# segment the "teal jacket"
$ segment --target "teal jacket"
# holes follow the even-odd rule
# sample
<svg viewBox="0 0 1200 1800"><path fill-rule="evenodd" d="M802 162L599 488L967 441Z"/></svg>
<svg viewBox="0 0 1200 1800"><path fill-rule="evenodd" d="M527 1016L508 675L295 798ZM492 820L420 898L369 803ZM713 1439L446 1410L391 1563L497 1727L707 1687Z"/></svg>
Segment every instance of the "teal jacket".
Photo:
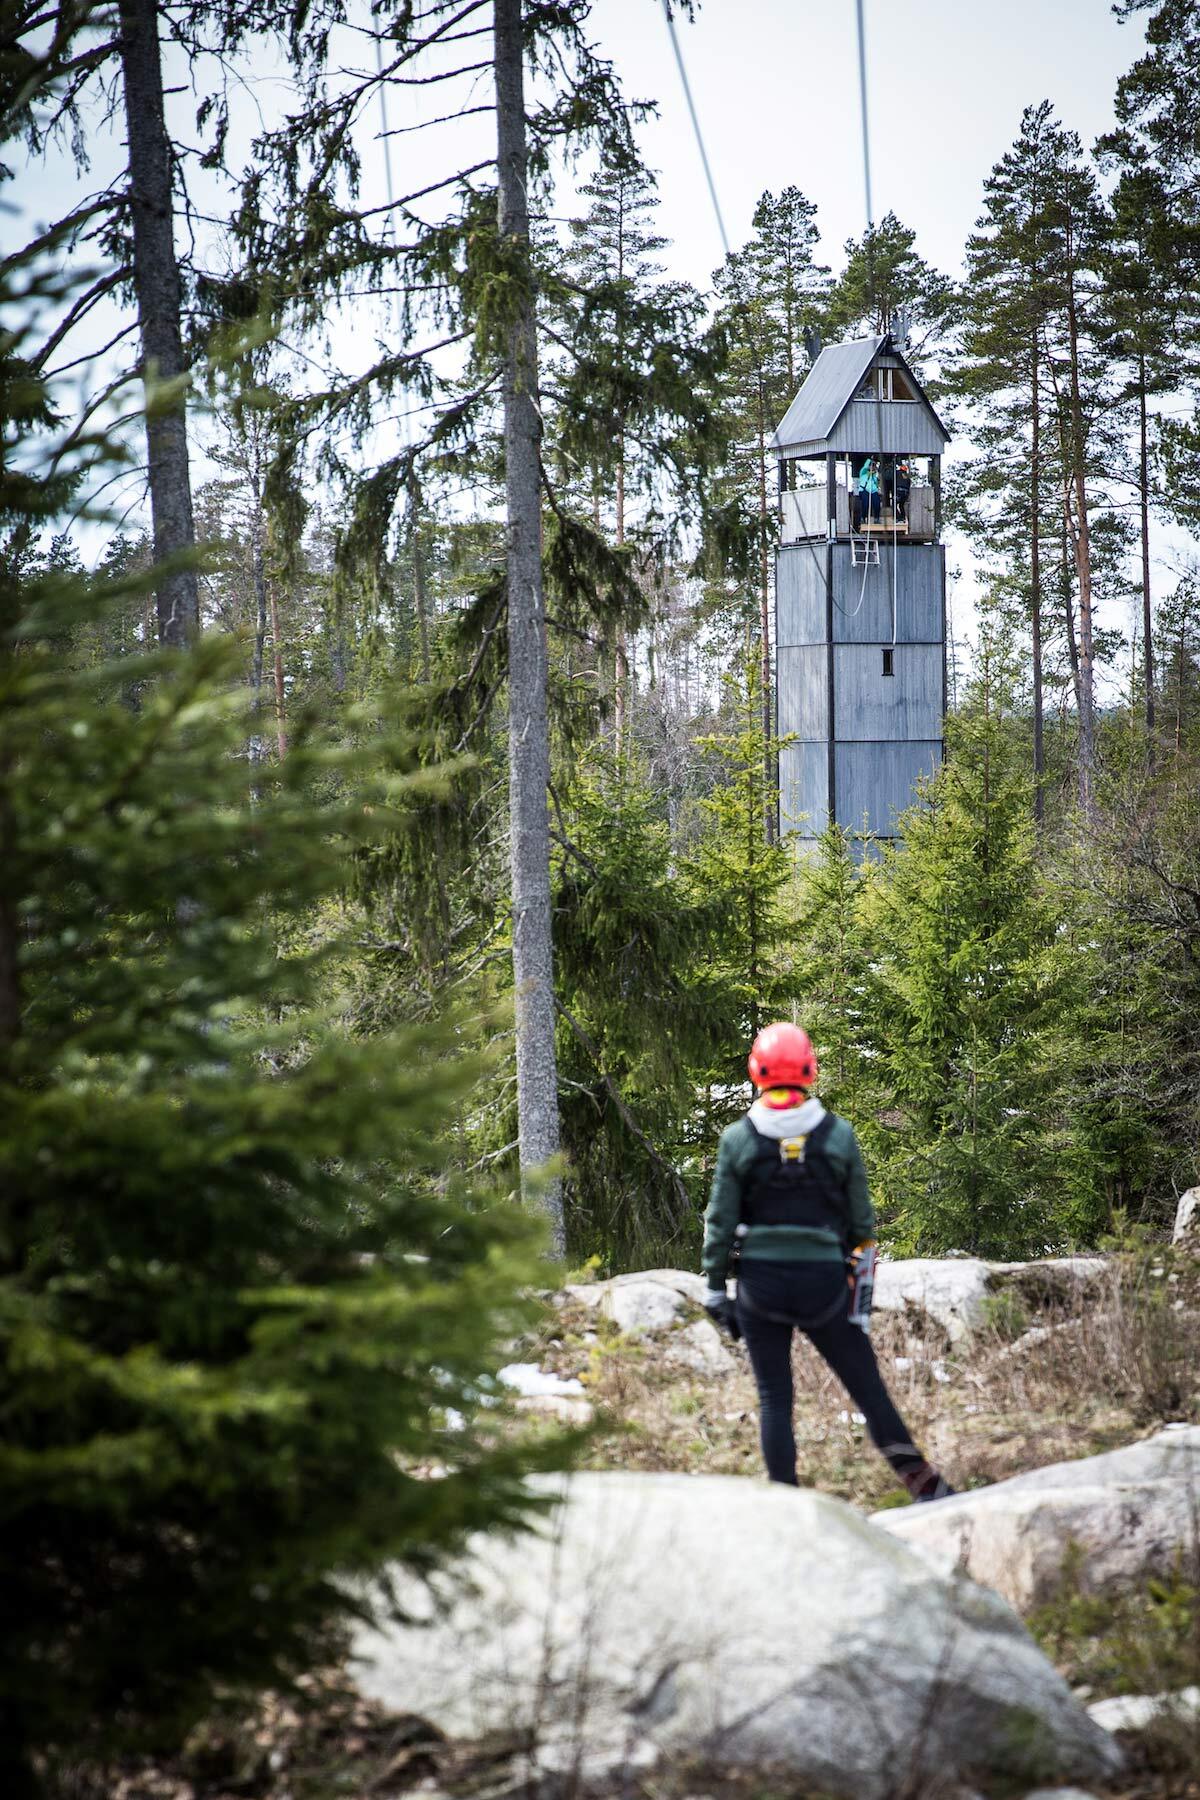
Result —
<svg viewBox="0 0 1200 1800"><path fill-rule="evenodd" d="M875 494L880 493L880 484L878 472L872 468L870 460L863 464L858 477L860 493Z"/></svg>
<svg viewBox="0 0 1200 1800"><path fill-rule="evenodd" d="M744 1187L758 1147L750 1123L745 1117L723 1131L706 1214L702 1267L710 1288L723 1288L741 1217ZM836 1114L822 1148L843 1188L847 1239L851 1247L874 1237L876 1228L864 1161L852 1126ZM747 1227L739 1238L742 1258L787 1261L842 1261L846 1247L830 1232L808 1227L755 1225Z"/></svg>

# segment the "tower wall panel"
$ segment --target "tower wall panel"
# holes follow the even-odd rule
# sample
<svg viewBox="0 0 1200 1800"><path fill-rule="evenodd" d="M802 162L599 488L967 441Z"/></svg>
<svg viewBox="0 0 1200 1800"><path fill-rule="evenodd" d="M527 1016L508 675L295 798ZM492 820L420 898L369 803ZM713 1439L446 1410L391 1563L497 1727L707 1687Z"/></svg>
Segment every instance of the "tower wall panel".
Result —
<svg viewBox="0 0 1200 1800"><path fill-rule="evenodd" d="M933 773L942 759L941 739L922 742L892 743L839 743L836 750L836 817L848 829L857 832L865 827L870 833L883 836L894 835L896 817L915 802L918 780Z"/></svg>
<svg viewBox="0 0 1200 1800"><path fill-rule="evenodd" d="M901 546L895 550L885 541L879 541L879 565L854 566L849 542L833 545L833 633L835 642L885 644L892 642L893 567L894 573L897 642L941 644L943 635L943 581L944 549L941 545Z"/></svg>
<svg viewBox="0 0 1200 1800"><path fill-rule="evenodd" d="M777 714L781 737L796 733L801 739L827 741L829 734L828 699L828 648L821 644L780 648L777 654Z"/></svg>
<svg viewBox="0 0 1200 1800"><path fill-rule="evenodd" d="M778 550L776 558L776 607L777 643L779 647L825 642L827 633L826 541L820 540L815 543L789 547Z"/></svg>
<svg viewBox="0 0 1200 1800"><path fill-rule="evenodd" d="M806 838L818 836L828 824L828 745L824 742L798 742L782 747L779 758L781 824L783 832L795 832Z"/></svg>
<svg viewBox="0 0 1200 1800"><path fill-rule="evenodd" d="M834 712L838 745L862 740L903 742L941 738L943 713L943 658L941 644L900 643L892 651L893 675L883 674L883 647L878 644L837 644L834 649Z"/></svg>

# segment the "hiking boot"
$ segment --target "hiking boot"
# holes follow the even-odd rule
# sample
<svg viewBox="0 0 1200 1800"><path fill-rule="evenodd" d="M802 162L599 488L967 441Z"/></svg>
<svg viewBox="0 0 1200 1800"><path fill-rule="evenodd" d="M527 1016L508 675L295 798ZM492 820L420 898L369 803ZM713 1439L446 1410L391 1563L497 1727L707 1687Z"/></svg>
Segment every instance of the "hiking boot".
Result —
<svg viewBox="0 0 1200 1800"><path fill-rule="evenodd" d="M957 1491L929 1463L922 1463L914 1468L901 1472L901 1478L914 1503L928 1503L955 1495Z"/></svg>

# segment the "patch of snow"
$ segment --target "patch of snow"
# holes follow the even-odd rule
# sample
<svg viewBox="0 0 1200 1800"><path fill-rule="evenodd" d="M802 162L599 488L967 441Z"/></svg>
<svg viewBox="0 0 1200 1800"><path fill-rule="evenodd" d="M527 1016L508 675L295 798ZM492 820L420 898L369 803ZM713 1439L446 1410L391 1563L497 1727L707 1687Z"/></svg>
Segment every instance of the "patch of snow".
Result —
<svg viewBox="0 0 1200 1800"><path fill-rule="evenodd" d="M507 1387L527 1398L541 1396L584 1396L585 1391L581 1382L575 1378L562 1378L543 1370L537 1364L517 1363L500 1368L497 1378Z"/></svg>

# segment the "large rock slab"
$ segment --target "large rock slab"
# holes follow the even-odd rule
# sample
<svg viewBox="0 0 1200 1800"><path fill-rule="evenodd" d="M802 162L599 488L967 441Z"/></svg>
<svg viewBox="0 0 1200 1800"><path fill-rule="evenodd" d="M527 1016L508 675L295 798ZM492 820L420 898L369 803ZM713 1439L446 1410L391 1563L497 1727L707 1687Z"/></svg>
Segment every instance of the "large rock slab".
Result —
<svg viewBox="0 0 1200 1800"><path fill-rule="evenodd" d="M420 1588L402 1587L404 1604L425 1605L429 1623L359 1631L353 1648L357 1682L367 1696L431 1720L449 1734L470 1737L498 1729L530 1733L539 1768L613 1772L683 1755L731 1769L785 1770L831 1795L883 1800L904 1784L980 1771L1026 1780L1098 1778L1120 1765L1115 1742L1093 1723L1003 1601L959 1577L936 1574L914 1553L838 1500L734 1477L621 1473L572 1475L551 1488L557 1503L534 1536L477 1538L434 1614Z"/></svg>
<svg viewBox="0 0 1200 1800"><path fill-rule="evenodd" d="M664 1331L676 1323L684 1311L685 1299L669 1286L648 1279L610 1287L600 1303L600 1311L614 1322L623 1334Z"/></svg>
<svg viewBox="0 0 1200 1800"><path fill-rule="evenodd" d="M1141 1732L1160 1719L1175 1720L1200 1719L1200 1687L1190 1687L1173 1693L1153 1695L1127 1695L1117 1696L1090 1704L1087 1709L1090 1717L1108 1731Z"/></svg>
<svg viewBox="0 0 1200 1800"><path fill-rule="evenodd" d="M1200 1187L1193 1187L1183 1194L1178 1203L1172 1238L1173 1246L1200 1256Z"/></svg>
<svg viewBox="0 0 1200 1800"><path fill-rule="evenodd" d="M905 1311L919 1320L922 1314L945 1331L953 1344L964 1341L988 1321L988 1299L1003 1290L1013 1290L1032 1307L1074 1301L1081 1290L1101 1277L1109 1266L1104 1257L1049 1258L1027 1263L997 1263L969 1257L886 1260L878 1264L874 1300L875 1307L884 1311Z"/></svg>
<svg viewBox="0 0 1200 1800"><path fill-rule="evenodd" d="M733 1373L737 1367L736 1360L718 1328L708 1320L698 1320L668 1339L664 1357L672 1365L683 1368L710 1379L721 1379Z"/></svg>
<svg viewBox="0 0 1200 1800"><path fill-rule="evenodd" d="M990 1290L989 1264L979 1259L967 1257L947 1259L905 1259L878 1263L873 1303L876 1310L907 1312L921 1322L921 1315L943 1328L954 1343L967 1338L983 1322L986 1315L985 1303Z"/></svg>
<svg viewBox="0 0 1200 1800"><path fill-rule="evenodd" d="M988 1298L1004 1288L1013 1289L1032 1307L1075 1300L1080 1289L1101 1276L1109 1265L1103 1257L1050 1258L1030 1263L992 1263L972 1257L884 1260L878 1266L874 1302L879 1311L907 1312L919 1326L930 1322L945 1331L954 1344L966 1340L988 1320ZM683 1319L685 1305L702 1305L707 1286L703 1276L682 1270L656 1269L629 1273L603 1281L571 1284L563 1291L572 1301L600 1311L625 1331L660 1331Z"/></svg>
<svg viewBox="0 0 1200 1800"><path fill-rule="evenodd" d="M874 1522L925 1555L933 1566L945 1572L958 1567L996 1591L1022 1612L1044 1603L1060 1588L1066 1568L1083 1592L1109 1592L1139 1584L1149 1576L1169 1574L1181 1549L1192 1545L1200 1482L1200 1427L1172 1427L1144 1441L1113 1452L1049 1466L930 1506L876 1513Z"/></svg>
<svg viewBox="0 0 1200 1800"><path fill-rule="evenodd" d="M659 1287L696 1306L702 1305L708 1286L703 1276L684 1270L654 1269L627 1273L602 1281L569 1284L563 1291L571 1300L589 1307L608 1309L612 1295L617 1291L633 1286L649 1285Z"/></svg>

